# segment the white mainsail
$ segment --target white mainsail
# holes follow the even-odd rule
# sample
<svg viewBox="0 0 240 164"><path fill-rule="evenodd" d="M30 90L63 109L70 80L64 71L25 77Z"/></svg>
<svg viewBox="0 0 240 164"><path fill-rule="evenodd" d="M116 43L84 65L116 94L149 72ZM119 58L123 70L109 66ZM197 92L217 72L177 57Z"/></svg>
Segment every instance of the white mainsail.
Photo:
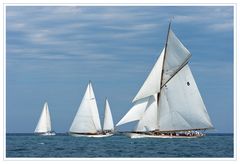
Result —
<svg viewBox="0 0 240 164"><path fill-rule="evenodd" d="M34 132L37 133L43 133L52 131L51 126L51 120L49 111L47 102L45 102L44 105L41 115L35 130Z"/></svg>
<svg viewBox="0 0 240 164"><path fill-rule="evenodd" d="M208 129L213 128L212 124L192 74L190 69L187 64L191 56L190 52L187 49L176 36L171 29L169 24L168 34L166 44L161 54L146 80L134 99L135 104L123 118L119 122L116 126L118 126L133 121L139 120L135 131L152 131L150 130L169 131L194 130L201 129Z"/></svg>
<svg viewBox="0 0 240 164"><path fill-rule="evenodd" d="M114 129L114 125L112 115L110 108L110 106L108 101L106 98L105 105L104 119L103 130L108 130L113 131Z"/></svg>
<svg viewBox="0 0 240 164"><path fill-rule="evenodd" d="M180 130L203 129L208 129L213 127L198 89L189 67L188 65L185 65L166 85L162 87L161 92L159 106L159 131L174 131Z"/></svg>
<svg viewBox="0 0 240 164"><path fill-rule="evenodd" d="M98 110L95 97L91 83L89 82L85 93L83 98L76 115L73 121L69 131L73 133L95 133L102 130L101 127Z"/></svg>

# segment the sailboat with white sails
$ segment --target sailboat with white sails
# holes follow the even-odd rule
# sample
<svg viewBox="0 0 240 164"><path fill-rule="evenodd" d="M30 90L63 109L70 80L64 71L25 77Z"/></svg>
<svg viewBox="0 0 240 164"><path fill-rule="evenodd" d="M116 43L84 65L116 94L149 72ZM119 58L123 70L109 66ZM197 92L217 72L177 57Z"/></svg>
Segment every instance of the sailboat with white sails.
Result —
<svg viewBox="0 0 240 164"><path fill-rule="evenodd" d="M101 126L98 109L93 89L91 82L89 82L83 98L78 110L73 121L69 130L69 134L72 136L81 137L107 137L113 135L114 130L114 126L111 112L109 104L107 98L105 101L105 108L104 123L103 128L102 130Z"/></svg>
<svg viewBox="0 0 240 164"><path fill-rule="evenodd" d="M56 134L53 130L52 132L51 121L50 114L47 102L46 101L42 110L42 112L37 125L35 130L34 133L38 135L49 136L56 135Z"/></svg>
<svg viewBox="0 0 240 164"><path fill-rule="evenodd" d="M114 129L114 125L111 111L109 103L106 97L105 103L104 118L103 128L103 132L109 135L113 135Z"/></svg>
<svg viewBox="0 0 240 164"><path fill-rule="evenodd" d="M188 64L191 56L190 52L186 48L177 37L171 29L171 21L169 24L166 42L164 47L161 53L147 78L142 86L133 100L134 105L122 119L118 122L116 126L128 123L134 121L138 121L137 125L134 131L128 134L132 138L152 137L155 138L185 138L200 137L205 135L198 130L204 130L213 128L211 121L203 101Z"/></svg>

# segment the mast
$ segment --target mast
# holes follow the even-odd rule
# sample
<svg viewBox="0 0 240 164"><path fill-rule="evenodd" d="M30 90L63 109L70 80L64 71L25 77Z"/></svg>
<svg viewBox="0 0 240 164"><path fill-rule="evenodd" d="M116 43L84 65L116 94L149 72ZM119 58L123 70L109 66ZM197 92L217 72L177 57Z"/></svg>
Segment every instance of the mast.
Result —
<svg viewBox="0 0 240 164"><path fill-rule="evenodd" d="M163 59L163 63L162 68L165 68L164 67L165 57L166 55L168 39L169 33L171 26L171 20L172 22L171 18L169 24L168 29L167 36L165 44L165 49ZM162 69L161 76L160 87L160 89L162 85L162 81L164 70L165 69ZM158 93L157 100L158 105L159 105L160 95L161 89Z"/></svg>
<svg viewBox="0 0 240 164"><path fill-rule="evenodd" d="M102 131L104 131L105 126L106 112L107 101L107 97L105 97L104 111L104 119L103 124Z"/></svg>
<svg viewBox="0 0 240 164"><path fill-rule="evenodd" d="M50 117L48 109L48 105L46 101L45 105L45 109L47 121L46 122L48 131L49 129L48 128L50 127L50 132L51 130L51 125L49 126L50 121L49 123L50 119Z"/></svg>
<svg viewBox="0 0 240 164"><path fill-rule="evenodd" d="M163 79L164 67L165 58L167 49L169 33L170 32L171 24L172 19L171 18L169 24L168 29L167 36L165 44L165 49L163 59L162 69L163 67L161 74L161 78L159 91L157 95L157 122L159 122L159 109L158 111L159 107L160 98L162 83ZM158 130L160 129L158 125Z"/></svg>

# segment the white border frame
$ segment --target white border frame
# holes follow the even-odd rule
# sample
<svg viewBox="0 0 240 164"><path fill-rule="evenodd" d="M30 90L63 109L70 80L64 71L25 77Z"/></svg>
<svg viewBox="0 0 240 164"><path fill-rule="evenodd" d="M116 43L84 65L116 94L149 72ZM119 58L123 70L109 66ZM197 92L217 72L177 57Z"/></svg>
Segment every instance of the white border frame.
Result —
<svg viewBox="0 0 240 164"><path fill-rule="evenodd" d="M69 3L66 3L62 0L52 0L50 4L45 0L41 2L35 2L34 4L32 0L27 0L19 2L18 0L4 0L0 7L3 9L1 15L3 19L3 24L1 27L3 34L1 42L3 46L2 55L3 53L3 61L0 61L0 65L4 66L0 69L3 73L3 77L4 79L0 81L3 87L3 97L0 101L3 105L3 137L1 134L1 138L3 141L3 161L37 161L41 162L42 160L46 161L50 161L54 160L59 161L94 161L116 161L120 160L119 162L123 161L136 160L140 162L149 161L149 160L154 161L159 161L159 160L163 161L167 160L176 161L192 161L196 162L197 160L204 161L219 161L217 162L224 161L222 162L229 161L237 161L237 152L239 152L237 149L238 134L237 131L237 123L240 123L237 119L237 110L238 105L237 100L237 80L238 82L237 75L237 71L239 67L237 64L238 60L237 55L237 42L238 38L237 19L240 13L237 9L239 5L237 0L231 0L231 3L227 2L219 3L210 2L206 0L202 0L202 3L194 3L189 0L179 4L176 0L169 0L168 3L159 2L155 0L151 0L146 3L140 3L136 0L132 0L126 1L126 0L115 2L107 1L100 3L96 0L86 3L81 2L79 3L73 0L70 0ZM83 6L233 6L234 8L234 62L233 60L234 82L233 94L234 98L233 100L234 112L233 120L234 122L234 158L106 158L46 158L7 158L6 155L6 6L76 6L74 5Z"/></svg>

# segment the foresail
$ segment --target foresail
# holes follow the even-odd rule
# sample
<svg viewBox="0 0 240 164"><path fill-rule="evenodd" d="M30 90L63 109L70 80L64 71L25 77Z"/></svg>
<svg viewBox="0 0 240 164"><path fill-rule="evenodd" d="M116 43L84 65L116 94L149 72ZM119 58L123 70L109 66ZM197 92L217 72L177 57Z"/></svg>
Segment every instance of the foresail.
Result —
<svg viewBox="0 0 240 164"><path fill-rule="evenodd" d="M42 111L41 115L35 130L34 132L37 133L42 133L46 132L51 131L51 125L50 114L49 112L47 103L45 103L43 108Z"/></svg>
<svg viewBox="0 0 240 164"><path fill-rule="evenodd" d="M110 106L107 99L106 98L105 107L104 122L103 126L103 130L114 130L114 127L112 115L110 108Z"/></svg>
<svg viewBox="0 0 240 164"><path fill-rule="evenodd" d="M192 74L190 69L188 65L185 65L166 85L162 87L161 92L159 106L159 127L161 131L171 131L182 130L203 129L208 129L213 127L206 109Z"/></svg>
<svg viewBox="0 0 240 164"><path fill-rule="evenodd" d="M122 119L118 122L116 126L117 126L130 122L138 120L141 118L145 110L148 103L148 101L149 97L145 98L144 98L136 101L134 105Z"/></svg>
<svg viewBox="0 0 240 164"><path fill-rule="evenodd" d="M81 103L73 121L69 131L71 132L78 133L93 133L97 132L97 127L96 129L95 123L93 119L91 107L92 106L90 102L92 101L89 99L93 98L91 96L90 85L88 84L87 88Z"/></svg>
<svg viewBox="0 0 240 164"><path fill-rule="evenodd" d="M157 129L158 129L158 125L157 118L158 114L157 107L157 95L155 94L154 96L150 96L148 100L148 103L145 111L138 123L135 129L135 131L151 131Z"/></svg>
<svg viewBox="0 0 240 164"><path fill-rule="evenodd" d="M176 36L170 28L167 41L165 57L163 65L163 69L162 84L163 85L171 78L185 65L186 65L189 60L191 56L190 52L187 49Z"/></svg>
<svg viewBox="0 0 240 164"><path fill-rule="evenodd" d="M160 91L161 77L162 71L162 67L164 55L165 49L163 49L157 61L151 71L141 88L138 92L137 94L133 100L133 102L142 98L148 97L157 93Z"/></svg>

